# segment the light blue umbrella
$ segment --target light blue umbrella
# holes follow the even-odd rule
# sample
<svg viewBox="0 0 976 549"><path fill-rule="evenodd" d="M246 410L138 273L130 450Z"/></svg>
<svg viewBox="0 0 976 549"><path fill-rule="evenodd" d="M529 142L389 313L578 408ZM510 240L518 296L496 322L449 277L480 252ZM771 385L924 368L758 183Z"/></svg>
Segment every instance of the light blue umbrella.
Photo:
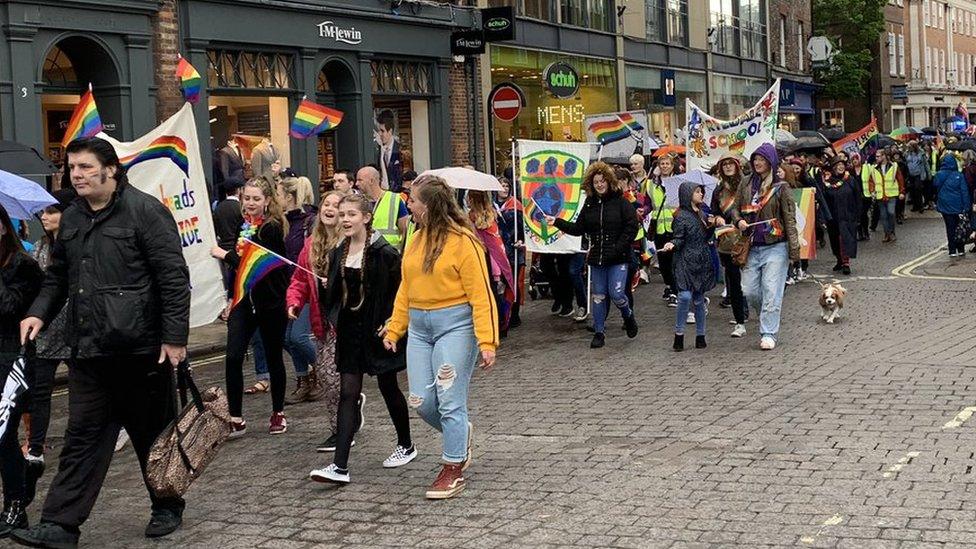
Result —
<svg viewBox="0 0 976 549"><path fill-rule="evenodd" d="M704 205L710 205L712 196L719 180L701 170L696 169L679 175L663 178L661 181L666 193L665 204L666 206L675 208L679 207L679 188L682 183L691 182L704 187Z"/></svg>
<svg viewBox="0 0 976 549"><path fill-rule="evenodd" d="M53 204L57 203L56 199L47 192L42 186L37 183L14 174L0 170L0 204L7 212L12 219L31 219L34 214Z"/></svg>

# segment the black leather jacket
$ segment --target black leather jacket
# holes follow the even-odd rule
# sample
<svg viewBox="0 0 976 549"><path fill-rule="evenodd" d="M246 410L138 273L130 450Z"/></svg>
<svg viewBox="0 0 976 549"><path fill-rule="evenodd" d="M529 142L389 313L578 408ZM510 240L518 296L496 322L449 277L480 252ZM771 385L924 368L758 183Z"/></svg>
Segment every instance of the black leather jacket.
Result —
<svg viewBox="0 0 976 549"><path fill-rule="evenodd" d="M604 197L592 196L588 197L575 222L570 222L560 219L555 219L555 224L558 229L573 236L581 236L585 234L589 242L589 247L587 259L588 264L595 266L605 266L622 264L631 262L631 245L637 235L639 224L635 208L620 193Z"/></svg>

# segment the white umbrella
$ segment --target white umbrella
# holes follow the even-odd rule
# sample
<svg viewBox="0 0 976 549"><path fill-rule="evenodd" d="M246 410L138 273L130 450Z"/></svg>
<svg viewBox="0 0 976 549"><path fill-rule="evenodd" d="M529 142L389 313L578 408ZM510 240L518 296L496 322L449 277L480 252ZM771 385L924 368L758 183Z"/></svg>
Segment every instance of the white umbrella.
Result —
<svg viewBox="0 0 976 549"><path fill-rule="evenodd" d="M665 205L676 208L679 207L679 188L682 183L691 182L704 187L704 204L709 205L711 202L712 195L718 183L717 179L700 170L695 169L686 173L661 179L661 182L664 187L666 195L665 201Z"/></svg>
<svg viewBox="0 0 976 549"><path fill-rule="evenodd" d="M444 179L448 185L456 189L464 189L482 191L502 191L503 187L496 177L485 173L470 169L461 167L448 167L439 169L427 170L418 175L418 179L427 176L435 176Z"/></svg>

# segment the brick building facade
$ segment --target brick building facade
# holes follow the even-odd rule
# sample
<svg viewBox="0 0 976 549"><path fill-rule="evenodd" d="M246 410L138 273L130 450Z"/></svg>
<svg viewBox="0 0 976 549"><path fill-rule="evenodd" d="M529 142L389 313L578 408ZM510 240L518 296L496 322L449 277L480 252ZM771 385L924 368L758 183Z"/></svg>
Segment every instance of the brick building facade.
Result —
<svg viewBox="0 0 976 549"><path fill-rule="evenodd" d="M812 67L806 47L812 31L812 0L768 0L768 19L770 64L771 78L781 78L780 126L788 130L811 129L823 125L823 121L817 118L813 97L817 88L813 83Z"/></svg>

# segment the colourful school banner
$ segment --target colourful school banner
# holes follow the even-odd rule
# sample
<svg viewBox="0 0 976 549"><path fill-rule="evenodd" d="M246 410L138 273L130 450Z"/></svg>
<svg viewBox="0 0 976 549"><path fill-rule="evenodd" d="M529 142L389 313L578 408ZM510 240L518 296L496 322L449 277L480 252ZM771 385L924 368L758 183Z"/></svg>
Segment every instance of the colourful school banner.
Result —
<svg viewBox="0 0 976 549"><path fill-rule="evenodd" d="M737 154L747 158L763 143L774 143L774 133L777 126L779 107L780 79L777 80L754 106L731 120L720 120L709 115L700 107L693 103L690 99L686 99L686 123L685 130L687 150L686 154L687 170L701 169L706 170L712 167L723 155L730 153Z"/></svg>
<svg viewBox="0 0 976 549"><path fill-rule="evenodd" d="M191 105L187 102L180 111L147 134L132 142L126 143L117 141L103 133L98 135L114 145L121 162L127 169L129 181L134 187L155 197L171 211L178 229L185 259L190 271L191 294L190 327L213 323L225 305L226 297L220 268L216 260L210 256L210 250L216 243L207 188L199 152L199 145Z"/></svg>
<svg viewBox="0 0 976 549"><path fill-rule="evenodd" d="M871 120L867 125L856 132L851 134L839 140L832 145L835 151L840 152L842 151L850 155L855 153L860 154L865 158L873 154L876 147L876 142L879 136L877 121L872 113Z"/></svg>
<svg viewBox="0 0 976 549"><path fill-rule="evenodd" d="M816 259L815 212L815 188L793 189L796 206L795 214L797 234L800 242L800 257L805 260Z"/></svg>
<svg viewBox="0 0 976 549"><path fill-rule="evenodd" d="M582 188L583 177L589 164L591 154L596 144L585 143L518 140L519 194L522 204L526 247L528 251L546 253L576 253L581 251L581 238L566 234L545 222L544 215L549 215L569 221L575 221L585 200Z"/></svg>

